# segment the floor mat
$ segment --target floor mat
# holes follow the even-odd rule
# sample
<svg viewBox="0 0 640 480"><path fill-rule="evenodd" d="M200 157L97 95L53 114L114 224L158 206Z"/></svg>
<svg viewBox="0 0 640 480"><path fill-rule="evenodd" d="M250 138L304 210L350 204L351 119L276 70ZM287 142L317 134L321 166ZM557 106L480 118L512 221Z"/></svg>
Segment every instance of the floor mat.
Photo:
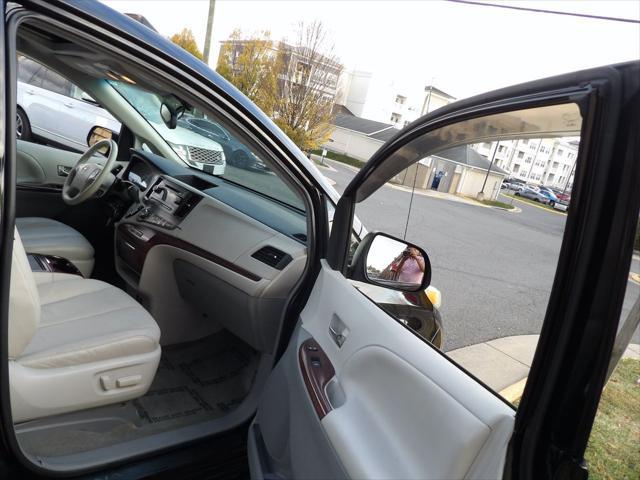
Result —
<svg viewBox="0 0 640 480"><path fill-rule="evenodd" d="M206 339L164 349L161 361L153 383L147 394L133 402L141 418L148 423L155 423L191 416L221 416L238 406L249 392L257 367L258 355L246 344L227 332L221 332Z"/></svg>
<svg viewBox="0 0 640 480"><path fill-rule="evenodd" d="M163 347L162 356L155 378L147 394L137 399L123 404L97 408L86 412L81 412L85 418L90 411L92 417L110 417L119 419L112 428L95 428L83 422L73 422L73 414L58 416L56 420L70 420L64 429L48 428L17 433L22 448L33 455L46 456L56 456L87 451L221 417L230 412L243 401L250 391L257 370L260 357L256 351L227 331L222 331L203 339L179 345Z"/></svg>

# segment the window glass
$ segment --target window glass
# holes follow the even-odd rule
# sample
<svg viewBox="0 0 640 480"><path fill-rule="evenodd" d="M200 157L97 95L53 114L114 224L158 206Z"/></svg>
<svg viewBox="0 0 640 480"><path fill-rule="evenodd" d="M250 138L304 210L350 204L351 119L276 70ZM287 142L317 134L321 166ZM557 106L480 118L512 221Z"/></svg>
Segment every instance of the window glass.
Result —
<svg viewBox="0 0 640 480"><path fill-rule="evenodd" d="M42 82L41 87L45 89L62 95L69 96L71 92L71 83L63 77L55 72L49 69L43 68L41 74L42 78Z"/></svg>
<svg viewBox="0 0 640 480"><path fill-rule="evenodd" d="M379 230L424 248L432 264L431 287L438 293L429 292L437 306L431 321L441 323L440 348L453 360L510 401L517 401L526 380L544 318L555 274L569 206L580 139L581 118L577 106L569 105L561 108L519 113L473 125L462 122L443 132L431 132L414 140L397 155L420 160L396 175L357 206L355 213L369 231ZM553 145L547 154L534 149L528 162L523 165L517 145L527 143ZM551 172L554 162L566 162L571 175L561 178ZM575 160L559 159L554 153L559 147L577 152ZM512 183L510 188L503 188L506 180L514 175L524 179L527 189ZM397 295L384 299L396 305L404 300ZM479 137L483 127L493 140L487 141ZM545 130L544 137L535 137L537 127ZM548 187L564 193L558 196L550 190L541 187ZM507 153L501 157L495 154L501 148ZM419 324L405 319L406 326ZM393 153L386 163L394 163ZM439 147L439 142L451 144Z"/></svg>
<svg viewBox="0 0 640 480"><path fill-rule="evenodd" d="M21 55L18 55L18 81L26 83L32 83L35 75L37 74L39 70L43 68L40 64L29 58Z"/></svg>
<svg viewBox="0 0 640 480"><path fill-rule="evenodd" d="M172 129L167 126L160 115L161 105L165 102L180 102L174 96L167 97L144 89L126 82L109 80L110 85L137 111L174 151L179 159L191 167L225 179L262 194L296 209L304 212L304 202L271 167L270 162L252 148L239 136L234 134L215 117L194 109L185 112L177 121L176 127Z"/></svg>

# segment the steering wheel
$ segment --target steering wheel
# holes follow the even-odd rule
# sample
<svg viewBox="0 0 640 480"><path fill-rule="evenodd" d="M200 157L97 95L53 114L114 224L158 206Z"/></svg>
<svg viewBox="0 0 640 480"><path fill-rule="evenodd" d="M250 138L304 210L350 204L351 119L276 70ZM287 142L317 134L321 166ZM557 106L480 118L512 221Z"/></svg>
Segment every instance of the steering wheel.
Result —
<svg viewBox="0 0 640 480"><path fill-rule="evenodd" d="M109 177L117 156L118 150L117 144L112 139L104 139L96 143L83 153L69 173L62 188L62 197L65 203L72 205L77 205L89 199L97 193ZM103 166L97 163L89 162L100 149L105 147L109 147L109 154Z"/></svg>

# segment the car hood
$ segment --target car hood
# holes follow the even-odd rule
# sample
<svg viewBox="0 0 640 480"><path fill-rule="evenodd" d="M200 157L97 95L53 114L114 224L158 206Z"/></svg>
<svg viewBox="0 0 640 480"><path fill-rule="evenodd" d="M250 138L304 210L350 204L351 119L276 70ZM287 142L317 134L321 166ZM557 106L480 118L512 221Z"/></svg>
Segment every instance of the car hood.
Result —
<svg viewBox="0 0 640 480"><path fill-rule="evenodd" d="M164 124L158 123L152 123L153 128L157 130L164 139L168 142L175 144L198 147L200 148L217 151L223 151L222 146L217 142L178 125L175 129L169 129Z"/></svg>

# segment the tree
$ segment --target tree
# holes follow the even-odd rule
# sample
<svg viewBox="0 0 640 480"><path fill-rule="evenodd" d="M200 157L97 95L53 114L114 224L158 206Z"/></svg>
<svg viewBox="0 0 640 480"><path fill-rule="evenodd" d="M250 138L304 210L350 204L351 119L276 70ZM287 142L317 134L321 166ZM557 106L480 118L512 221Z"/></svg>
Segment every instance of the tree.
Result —
<svg viewBox="0 0 640 480"><path fill-rule="evenodd" d="M282 79L274 104L274 121L302 150L311 150L328 141L332 130L331 122L334 97L337 83L343 67L333 52L333 45L329 43L326 30L321 22L316 20L310 23L299 22L296 41L292 47L281 41L278 51L277 67L280 69L278 78Z"/></svg>
<svg viewBox="0 0 640 480"><path fill-rule="evenodd" d="M235 86L268 115L272 116L274 112L274 104L278 94L277 89L278 57L268 31L260 32L247 39L242 39L241 31L236 29L221 47L217 68L217 72Z"/></svg>
<svg viewBox="0 0 640 480"><path fill-rule="evenodd" d="M203 54L199 49L196 42L195 38L191 29L187 28L183 28L181 32L177 33L170 37L171 41L201 60L203 59Z"/></svg>
<svg viewBox="0 0 640 480"><path fill-rule="evenodd" d="M267 31L243 40L240 30L236 30L222 46L216 70L260 107L302 150L313 150L330 138L333 102L336 86L343 67L333 53L333 46L329 44L326 32L321 22L315 21L309 24L299 23L296 41L292 46L282 41L275 45Z"/></svg>

